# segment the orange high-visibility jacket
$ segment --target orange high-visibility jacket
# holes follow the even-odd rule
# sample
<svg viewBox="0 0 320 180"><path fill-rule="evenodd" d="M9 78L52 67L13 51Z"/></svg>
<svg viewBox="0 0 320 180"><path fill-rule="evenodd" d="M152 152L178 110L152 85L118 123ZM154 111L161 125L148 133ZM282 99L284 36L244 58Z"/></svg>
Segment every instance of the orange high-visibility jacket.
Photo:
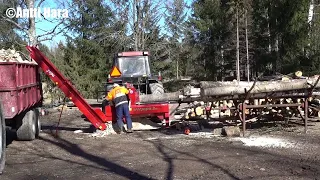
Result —
<svg viewBox="0 0 320 180"><path fill-rule="evenodd" d="M106 98L109 101L113 101L115 107L116 107L122 104L127 103L128 103L127 93L128 94L129 94L129 90L128 89L124 87L118 86L119 87L115 87L109 92L108 93L108 94Z"/></svg>

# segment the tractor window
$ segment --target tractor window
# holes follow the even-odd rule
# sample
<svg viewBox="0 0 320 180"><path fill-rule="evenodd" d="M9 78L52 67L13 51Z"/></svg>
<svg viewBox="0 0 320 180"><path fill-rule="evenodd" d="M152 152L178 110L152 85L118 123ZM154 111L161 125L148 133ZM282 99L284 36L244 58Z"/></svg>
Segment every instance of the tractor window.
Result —
<svg viewBox="0 0 320 180"><path fill-rule="evenodd" d="M142 56L138 57L134 56L136 57L122 57L118 59L119 63L119 67L121 72L123 76L137 76L148 75L149 73L148 64L147 60L148 60L146 56Z"/></svg>

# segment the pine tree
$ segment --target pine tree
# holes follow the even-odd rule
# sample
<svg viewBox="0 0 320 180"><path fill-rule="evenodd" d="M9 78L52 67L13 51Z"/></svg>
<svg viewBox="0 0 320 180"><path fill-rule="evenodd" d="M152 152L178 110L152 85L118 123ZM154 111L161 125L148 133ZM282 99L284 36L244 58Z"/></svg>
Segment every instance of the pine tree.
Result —
<svg viewBox="0 0 320 180"><path fill-rule="evenodd" d="M182 54L182 49L183 51L182 44L183 33L186 17L187 17L186 8L186 3L182 0L174 0L170 1L167 1L166 7L167 11L166 17L165 19L167 23L167 30L169 34L170 50L169 57L171 60L171 62L175 64L172 69L175 73L176 78L178 79L182 72L183 71L181 70L186 68L185 63L183 63Z"/></svg>
<svg viewBox="0 0 320 180"><path fill-rule="evenodd" d="M65 63L69 66L67 70L67 74L77 87L86 97L95 98L97 90L102 90L102 84L106 81L108 69L110 69L113 56L112 48L115 43L114 39L113 28L112 23L114 17L110 8L108 5L104 4L102 0L95 0L84 2L74 1L72 6L76 7L68 23L69 27L74 33L74 37L69 39L65 49Z"/></svg>

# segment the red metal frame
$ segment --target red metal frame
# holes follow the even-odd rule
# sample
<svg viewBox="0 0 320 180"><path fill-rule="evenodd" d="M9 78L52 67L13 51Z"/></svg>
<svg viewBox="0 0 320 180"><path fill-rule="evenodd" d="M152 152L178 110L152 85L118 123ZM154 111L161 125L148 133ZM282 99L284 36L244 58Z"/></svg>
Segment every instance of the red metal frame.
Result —
<svg viewBox="0 0 320 180"><path fill-rule="evenodd" d="M130 115L133 117L158 117L159 119L163 119L165 120L167 125L169 124L169 105L165 103L160 103L162 104L152 104L136 105L138 104L131 105ZM111 121L115 122L116 120L116 115L113 106L106 106L106 113L107 121Z"/></svg>
<svg viewBox="0 0 320 180"><path fill-rule="evenodd" d="M43 55L40 50L35 47L31 46L27 46L27 50L30 52L30 56L35 60L42 69L47 76L63 91L66 96L67 97L71 100L96 128L103 130L107 129L106 128L105 122L107 121L107 118L100 109L93 109L84 99L80 94L72 85L58 70L51 62L48 58Z"/></svg>
<svg viewBox="0 0 320 180"><path fill-rule="evenodd" d="M135 88L130 84L126 84L126 85L129 90L130 106L131 110L130 111L130 115L133 117L157 117L161 120L165 120L165 123L168 128L169 124L169 105L168 103L164 103L144 104L138 104L139 102L139 94ZM111 121L116 122L116 115L115 110L113 106L106 106L106 113L107 121Z"/></svg>
<svg viewBox="0 0 320 180"><path fill-rule="evenodd" d="M137 56L147 56L150 54L146 51L131 51L127 52L122 52L117 54L119 58L120 57L124 57Z"/></svg>

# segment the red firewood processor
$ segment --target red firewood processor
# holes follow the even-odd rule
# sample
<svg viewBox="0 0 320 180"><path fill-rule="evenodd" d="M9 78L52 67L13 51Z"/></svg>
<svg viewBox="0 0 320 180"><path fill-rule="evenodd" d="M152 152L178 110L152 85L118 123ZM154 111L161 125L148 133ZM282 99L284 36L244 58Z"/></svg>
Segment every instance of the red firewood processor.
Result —
<svg viewBox="0 0 320 180"><path fill-rule="evenodd" d="M126 87L130 92L129 96L130 100L130 114L132 118L150 117L157 123L162 123L163 125L168 127L170 125L169 118L169 104L166 102L140 103L139 98L140 94L151 94L157 96L161 96L164 92L164 91L161 81L161 76L156 77L151 75L149 64L149 52L132 51L134 52L126 52L118 53L114 61L112 70L108 76L108 80L105 86L105 95L115 83L120 84ZM29 51L32 58L41 67L44 72L62 91L79 109L96 128L105 131L107 122L116 122L115 109L110 105L104 100L102 103L102 110L99 108L95 108L91 107L75 88L70 81L65 78L47 57L43 54L36 47L28 46L27 48Z"/></svg>

